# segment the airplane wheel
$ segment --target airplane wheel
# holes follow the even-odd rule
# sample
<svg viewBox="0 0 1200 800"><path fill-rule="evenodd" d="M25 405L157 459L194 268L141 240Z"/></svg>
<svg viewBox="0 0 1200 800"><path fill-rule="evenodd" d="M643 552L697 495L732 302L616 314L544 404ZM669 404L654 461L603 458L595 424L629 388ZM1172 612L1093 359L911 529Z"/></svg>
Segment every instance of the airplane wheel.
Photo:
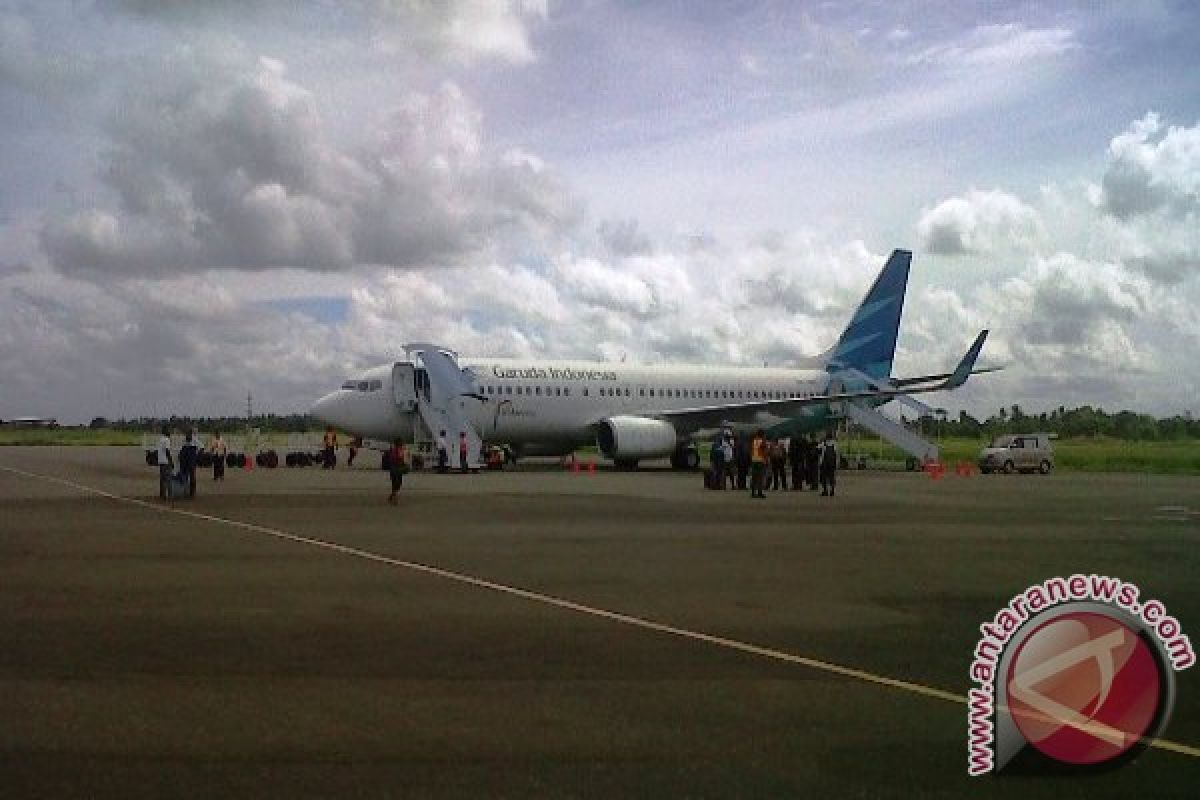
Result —
<svg viewBox="0 0 1200 800"><path fill-rule="evenodd" d="M618 459L613 462L617 470L624 471L636 471L638 463L638 459Z"/></svg>
<svg viewBox="0 0 1200 800"><path fill-rule="evenodd" d="M279 458L277 454L274 450L268 450L266 456L266 466L271 469L277 468L279 464Z"/></svg>
<svg viewBox="0 0 1200 800"><path fill-rule="evenodd" d="M233 453L227 453L226 458L226 463L227 467L231 468L235 468L239 467L237 454Z"/></svg>
<svg viewBox="0 0 1200 800"><path fill-rule="evenodd" d="M157 457L157 452L152 450L147 450L145 453L145 462L147 466L158 466Z"/></svg>

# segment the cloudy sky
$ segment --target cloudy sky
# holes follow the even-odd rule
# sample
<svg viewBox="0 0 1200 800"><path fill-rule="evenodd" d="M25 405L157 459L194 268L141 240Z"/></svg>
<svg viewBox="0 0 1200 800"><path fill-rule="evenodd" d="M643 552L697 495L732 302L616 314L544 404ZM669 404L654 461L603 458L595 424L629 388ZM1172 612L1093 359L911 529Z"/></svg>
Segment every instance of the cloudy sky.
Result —
<svg viewBox="0 0 1200 800"><path fill-rule="evenodd" d="M33 413L75 422L101 416L238 413L251 390L259 408L298 411L354 369L394 359L405 341L434 340L467 354L784 365L828 347L891 248L916 253L895 373L938 371L952 363L979 327L994 330L984 360L1010 367L939 401L983 415L1016 402L1032 411L1088 403L1166 414L1200 409L1200 15L1190 3L646 2L515 0L249 0L0 0L0 418Z"/></svg>

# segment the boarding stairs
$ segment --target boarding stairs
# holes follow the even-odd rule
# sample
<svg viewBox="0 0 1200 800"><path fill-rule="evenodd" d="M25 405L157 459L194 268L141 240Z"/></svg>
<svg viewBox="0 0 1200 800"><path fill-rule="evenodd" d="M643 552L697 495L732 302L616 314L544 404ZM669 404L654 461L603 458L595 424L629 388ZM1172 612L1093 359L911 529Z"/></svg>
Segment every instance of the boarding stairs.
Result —
<svg viewBox="0 0 1200 800"><path fill-rule="evenodd" d="M482 437L471 421L467 404L481 402L470 374L458 365L457 356L454 352L428 343L415 343L404 346L417 370L417 386L414 405L421 425L414 425L415 438L421 439L421 434L427 434L433 442L432 453L436 459L436 440L440 431L446 431L449 465L453 470L459 467L459 433L466 432L469 469L479 469L485 466L482 453ZM418 431L423 426L426 431Z"/></svg>
<svg viewBox="0 0 1200 800"><path fill-rule="evenodd" d="M892 443L923 463L938 461L938 446L906 428L902 425L871 408L852 401L843 403L843 411L849 419Z"/></svg>

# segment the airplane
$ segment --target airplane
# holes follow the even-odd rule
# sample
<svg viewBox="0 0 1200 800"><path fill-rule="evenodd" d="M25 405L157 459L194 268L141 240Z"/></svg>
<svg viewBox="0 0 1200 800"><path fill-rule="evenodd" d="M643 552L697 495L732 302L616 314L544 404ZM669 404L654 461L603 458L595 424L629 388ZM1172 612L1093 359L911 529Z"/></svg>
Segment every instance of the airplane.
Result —
<svg viewBox="0 0 1200 800"><path fill-rule="evenodd" d="M368 439L415 441L421 400L430 401L430 374L453 385L448 390L482 442L507 445L518 455L565 455L592 443L620 468L634 468L640 460L668 457L675 468L696 468L700 460L691 439L726 428L741 431L761 429L771 438L832 429L848 401L871 409L908 395L956 389L972 375L997 368L974 368L989 331L982 330L954 369L946 373L899 379L890 376L911 263L910 251L894 250L834 346L815 359L816 366L807 369L662 365L500 358L459 359L452 351L428 343L405 346L412 359L371 368L318 400L309 413L332 426Z"/></svg>

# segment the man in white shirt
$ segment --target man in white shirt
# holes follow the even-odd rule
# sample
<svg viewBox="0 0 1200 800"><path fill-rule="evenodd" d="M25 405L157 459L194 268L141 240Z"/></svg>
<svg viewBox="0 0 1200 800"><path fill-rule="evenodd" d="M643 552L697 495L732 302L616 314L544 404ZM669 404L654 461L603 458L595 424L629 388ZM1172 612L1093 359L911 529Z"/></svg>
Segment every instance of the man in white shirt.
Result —
<svg viewBox="0 0 1200 800"><path fill-rule="evenodd" d="M437 439L437 454L438 458L437 467L439 473L445 473L448 469L448 444L445 430L441 430Z"/></svg>
<svg viewBox="0 0 1200 800"><path fill-rule="evenodd" d="M169 493L169 483L173 466L173 461L171 453L171 442L169 426L163 426L158 443L157 454L157 462L159 470L159 487L160 499L168 499Z"/></svg>

